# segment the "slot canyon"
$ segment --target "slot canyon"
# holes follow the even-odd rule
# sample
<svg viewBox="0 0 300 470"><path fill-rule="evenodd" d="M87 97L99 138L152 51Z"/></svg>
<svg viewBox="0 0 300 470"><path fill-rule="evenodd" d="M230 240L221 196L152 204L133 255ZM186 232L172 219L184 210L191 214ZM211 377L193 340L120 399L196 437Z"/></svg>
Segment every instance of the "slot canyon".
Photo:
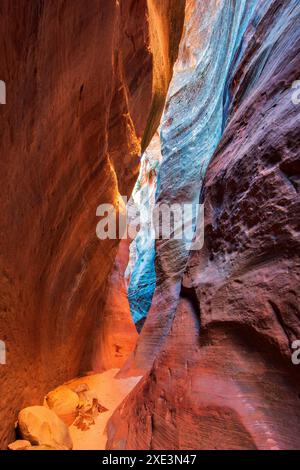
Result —
<svg viewBox="0 0 300 470"><path fill-rule="evenodd" d="M0 311L0 449L5 450L297 450L300 445L300 1L292 0L0 0L0 81L1 154ZM152 222L161 206L169 208L169 234L156 232ZM197 208L186 216L192 237L177 236L176 215ZM159 214L159 228L165 231L163 214ZM125 218L126 233L120 229Z"/></svg>

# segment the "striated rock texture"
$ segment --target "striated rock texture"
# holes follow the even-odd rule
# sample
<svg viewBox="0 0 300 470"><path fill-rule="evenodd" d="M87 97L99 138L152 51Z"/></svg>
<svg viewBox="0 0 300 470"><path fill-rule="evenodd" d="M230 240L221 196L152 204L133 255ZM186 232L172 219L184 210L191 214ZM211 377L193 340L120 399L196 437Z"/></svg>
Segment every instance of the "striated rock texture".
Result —
<svg viewBox="0 0 300 470"><path fill-rule="evenodd" d="M7 104L0 107L1 184L0 287L0 339L6 343L7 365L1 365L0 446L13 439L13 424L19 409L39 401L45 392L91 366L93 341L101 329L101 314L107 290L107 281L114 259L117 241L99 241L96 236L96 207L103 202L117 203L120 194L129 196L137 178L142 139L151 139L162 111L167 87L178 47L184 15L184 1L104 0L71 0L51 2L15 0L2 0L0 6L1 54L0 78L6 82Z"/></svg>
<svg viewBox="0 0 300 470"><path fill-rule="evenodd" d="M110 423L108 448L191 449L298 449L300 444L300 423L299 400L300 369L291 360L293 340L300 338L299 286L300 268L299 184L300 172L299 147L300 126L299 107L292 102L292 84L298 77L300 62L300 5L296 0L258 2L252 19L228 71L228 89L224 91L223 109L224 133L206 173L202 193L205 209L205 242L203 250L190 253L178 291L178 301L171 312L168 296L162 295L150 310L136 354L135 366L149 371L118 410ZM172 257L170 262L163 265L173 274ZM139 350L148 354L146 361L138 361L142 356ZM170 287L176 284L169 274ZM161 311L168 320L162 321ZM169 321L169 330L163 326ZM168 185L164 189L168 196Z"/></svg>

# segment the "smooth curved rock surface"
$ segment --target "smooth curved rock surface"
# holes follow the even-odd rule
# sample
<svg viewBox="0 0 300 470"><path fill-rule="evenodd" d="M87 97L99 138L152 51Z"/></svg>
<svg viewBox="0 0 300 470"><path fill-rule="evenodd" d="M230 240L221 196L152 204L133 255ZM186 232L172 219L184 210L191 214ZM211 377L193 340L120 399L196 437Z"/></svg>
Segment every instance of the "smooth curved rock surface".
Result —
<svg viewBox="0 0 300 470"><path fill-rule="evenodd" d="M300 444L299 390L300 369L292 363L293 341L300 338L299 283L300 270L299 183L300 168L299 153L300 127L299 108L292 100L292 84L298 77L300 62L300 6L296 0L259 2L228 73L228 92L225 96L223 137L208 167L203 186L203 199L205 206L205 242L203 250L190 253L179 288L174 280L178 272L165 257L161 263L169 285L178 299L176 305L164 290L152 306L140 338L135 361L128 365L131 371L140 366L149 371L110 420L108 449L298 449ZM164 189L167 198L169 189L167 184ZM170 158L169 167L171 173L173 164ZM163 328L167 320L169 328ZM178 258L174 252L175 264Z"/></svg>
<svg viewBox="0 0 300 470"><path fill-rule="evenodd" d="M225 101L228 91L230 74L237 54L242 46L242 39L258 0L237 2L233 5L230 0L212 1L205 3L191 0L186 3L186 20L178 58L174 68L174 72L161 125L161 146L162 158L157 180L156 204L195 204L199 202L204 176L209 162L221 138L228 105ZM150 366L171 326L178 300L183 273L188 260L190 244L182 240L156 240L155 253L152 257L152 271L156 271L156 285L149 317L144 326L134 357L134 368L140 369L139 374ZM141 303L147 304L147 300L141 297ZM153 292L149 291L148 297L152 298ZM136 291L141 287L138 281ZM140 263L136 263L137 269Z"/></svg>
<svg viewBox="0 0 300 470"><path fill-rule="evenodd" d="M92 363L92 369L96 372L101 372L111 369L120 369L133 351L135 347L138 335L134 322L131 316L130 308L128 298L128 287L125 275L125 271L128 263L129 255L129 240L122 240L119 245L118 250L112 271L109 278L106 296L106 300L101 317L100 322L99 334L95 342Z"/></svg>
<svg viewBox="0 0 300 470"><path fill-rule="evenodd" d="M44 445L54 447L62 447L66 449L72 449L73 445L71 437L68 428L55 412L43 406L32 406L24 409L18 414L18 423L19 431L23 439L29 441L33 445Z"/></svg>

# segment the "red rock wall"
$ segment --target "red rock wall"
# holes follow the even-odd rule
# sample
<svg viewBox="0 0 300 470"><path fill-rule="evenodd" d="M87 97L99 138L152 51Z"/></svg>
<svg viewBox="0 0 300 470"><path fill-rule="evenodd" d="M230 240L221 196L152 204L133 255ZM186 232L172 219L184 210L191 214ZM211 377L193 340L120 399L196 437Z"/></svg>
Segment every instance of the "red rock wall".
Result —
<svg viewBox="0 0 300 470"><path fill-rule="evenodd" d="M110 423L108 448L187 449L298 449L300 444L300 423L299 400L300 369L291 360L293 340L300 339L299 285L300 275L299 179L300 175L299 145L300 133L299 107L292 102L292 84L299 74L299 46L300 12L298 3L291 0L286 2L272 1L259 4L265 10L257 27L248 29L244 59L237 68L231 87L231 114L221 142L207 171L203 194L205 209L205 244L202 250L191 254L183 280L179 300L170 331L165 337L161 334L161 347L146 375L115 414ZM146 343L150 344L153 332L155 342L159 333L154 311L166 307L158 304L150 312L152 329L145 326Z"/></svg>
<svg viewBox="0 0 300 470"><path fill-rule="evenodd" d="M101 329L101 313L107 291L106 283L116 253L116 241L98 241L96 234L96 207L103 202L116 202L119 193L129 196L138 173L141 142L145 128L151 133L148 116L162 112L162 104L153 110L153 100L157 90L153 72L157 54L151 45L151 27L146 0L68 0L46 1L2 0L0 5L1 55L0 77L7 85L7 104L0 108L1 183L2 193L0 200L1 225L0 248L1 263L0 282L0 339L6 342L8 364L0 366L1 389L0 398L0 442L2 446L12 439L14 421L20 408L39 402L46 391L91 367L91 354L93 340ZM174 33L170 27L169 48L177 48L181 30ZM163 14L178 9L178 2L165 0ZM170 78L172 64L169 60L167 73Z"/></svg>

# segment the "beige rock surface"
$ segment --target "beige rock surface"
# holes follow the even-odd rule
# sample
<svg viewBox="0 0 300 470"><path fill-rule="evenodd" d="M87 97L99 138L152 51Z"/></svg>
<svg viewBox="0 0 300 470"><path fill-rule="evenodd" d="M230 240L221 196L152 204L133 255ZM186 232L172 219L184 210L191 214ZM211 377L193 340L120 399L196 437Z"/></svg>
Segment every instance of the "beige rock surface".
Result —
<svg viewBox="0 0 300 470"><path fill-rule="evenodd" d="M60 418L55 413L55 412L43 406L32 406L24 409L19 413L18 420L19 431L23 438L29 441L33 444L40 445L46 445L54 447L61 446L71 449L73 444L68 428Z"/></svg>
<svg viewBox="0 0 300 470"><path fill-rule="evenodd" d="M28 447L31 447L31 445L30 441L26 440L16 440L8 445L8 449L11 450L24 450Z"/></svg>

